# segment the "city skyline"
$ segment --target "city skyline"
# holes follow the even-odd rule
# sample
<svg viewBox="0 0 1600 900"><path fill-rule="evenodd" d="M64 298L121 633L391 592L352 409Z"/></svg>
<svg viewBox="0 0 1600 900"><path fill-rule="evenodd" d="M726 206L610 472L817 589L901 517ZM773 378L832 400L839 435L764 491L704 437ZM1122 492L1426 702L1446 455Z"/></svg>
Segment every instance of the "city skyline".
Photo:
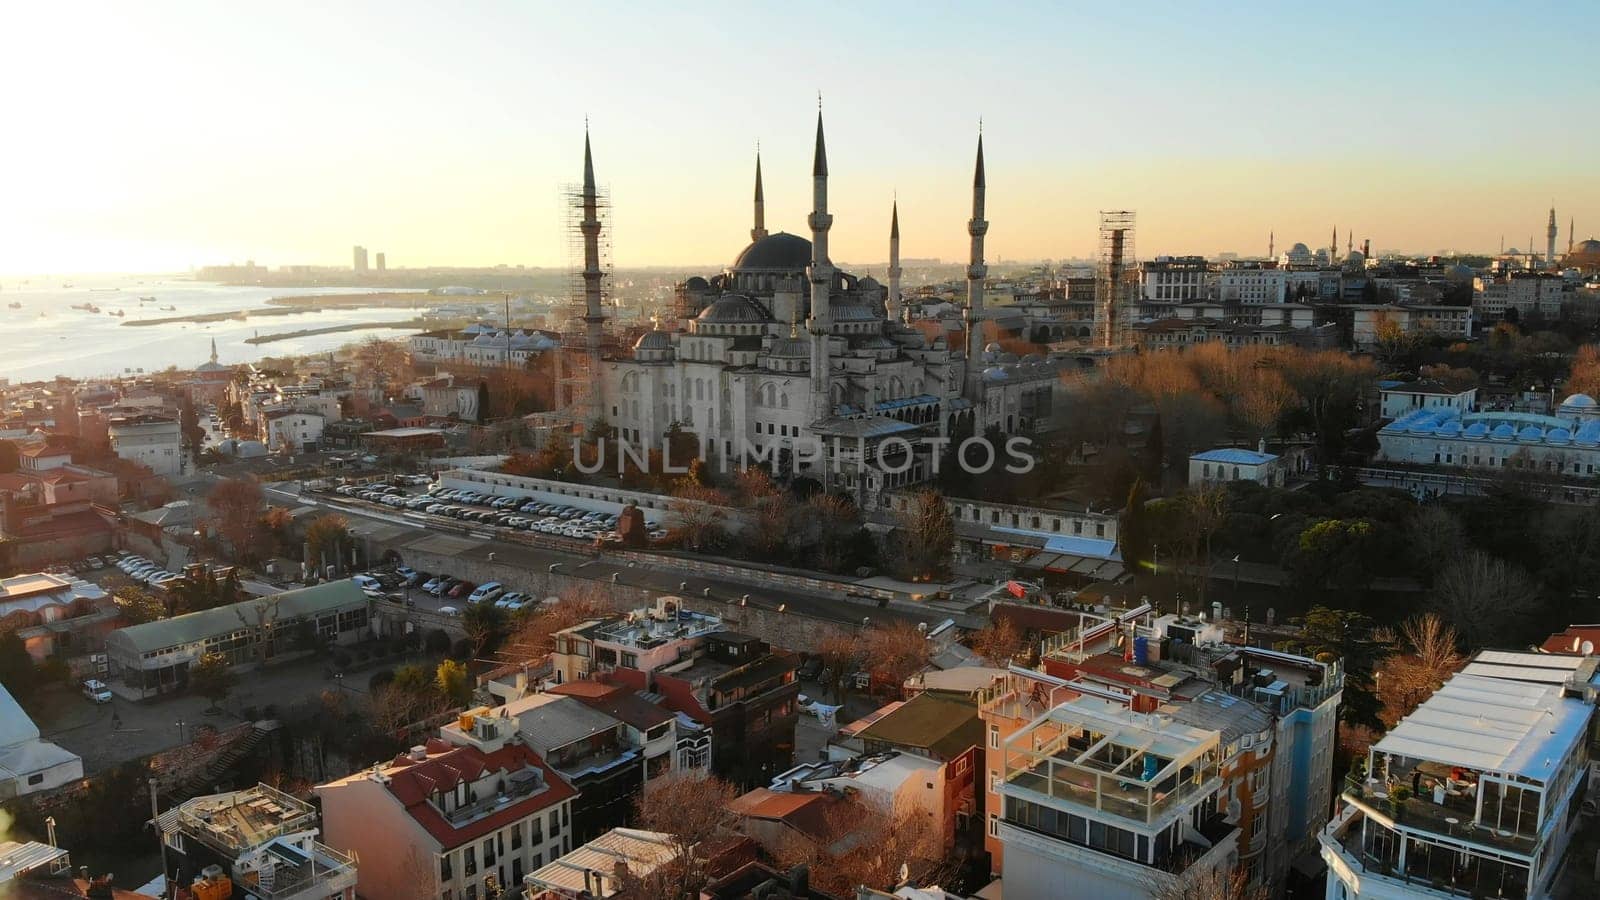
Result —
<svg viewBox="0 0 1600 900"><path fill-rule="evenodd" d="M598 177L615 198L610 234L618 267L724 264L746 241L757 142L762 150L768 228L805 234L813 104L821 91L830 129L837 260L886 260L890 203L898 195L905 257L962 259L971 151L981 115L989 164L990 255L1001 260L1090 257L1097 209L1138 209L1140 254L1265 254L1269 231L1281 251L1296 242L1324 246L1330 229L1411 253L1544 246L1544 221L1553 200L1565 248L1572 219L1580 240L1600 231L1600 193L1585 155L1600 127L1573 118L1594 85L1572 75L1583 28L1549 29L1539 23L1594 15L1575 3L1544 3L1537 14L1493 23L1440 4L1414 3L1367 29L1340 11L1282 11L1250 3L1227 22L1186 10L1074 13L1021 4L968 23L959 7L919 13L912 7L782 12L707 5L664 22L613 8L539 9L485 3L445 16L424 7L293 7L264 14L244 33L221 12L179 3L140 11L106 6L90 26L43 8L21 13L26 41L0 65L9 82L29 85L12 114L24 139L9 146L15 191L0 231L0 273L167 271L252 258L264 264L349 265L352 244L384 250L397 266L568 265L559 190L581 178L584 119L589 118ZM809 61L766 73L746 61ZM54 58L63 39L76 47L71 67Z"/></svg>

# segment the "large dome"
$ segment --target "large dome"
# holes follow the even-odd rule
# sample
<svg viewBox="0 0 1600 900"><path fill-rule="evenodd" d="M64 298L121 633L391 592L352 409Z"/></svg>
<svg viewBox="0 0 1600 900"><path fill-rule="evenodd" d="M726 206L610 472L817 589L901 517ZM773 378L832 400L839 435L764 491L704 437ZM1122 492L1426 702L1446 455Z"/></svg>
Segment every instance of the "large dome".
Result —
<svg viewBox="0 0 1600 900"><path fill-rule="evenodd" d="M1595 254L1600 255L1600 240L1591 238L1577 244L1575 251L1578 254Z"/></svg>
<svg viewBox="0 0 1600 900"><path fill-rule="evenodd" d="M802 237L784 232L776 232L752 243L742 251L731 266L734 271L749 270L759 270L792 272L803 271L810 265L812 252L811 242Z"/></svg>

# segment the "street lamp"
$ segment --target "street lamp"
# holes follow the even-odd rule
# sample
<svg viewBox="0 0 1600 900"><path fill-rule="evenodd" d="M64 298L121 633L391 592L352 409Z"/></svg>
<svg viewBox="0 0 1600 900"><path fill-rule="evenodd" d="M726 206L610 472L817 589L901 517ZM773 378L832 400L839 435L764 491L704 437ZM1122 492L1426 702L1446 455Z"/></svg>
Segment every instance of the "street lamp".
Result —
<svg viewBox="0 0 1600 900"><path fill-rule="evenodd" d="M174 724L178 730L180 743L186 742L185 731L186 721L181 719Z"/></svg>
<svg viewBox="0 0 1600 900"><path fill-rule="evenodd" d="M1239 599L1239 578L1240 556L1238 553L1231 560L1233 564L1233 595L1234 603L1237 604Z"/></svg>

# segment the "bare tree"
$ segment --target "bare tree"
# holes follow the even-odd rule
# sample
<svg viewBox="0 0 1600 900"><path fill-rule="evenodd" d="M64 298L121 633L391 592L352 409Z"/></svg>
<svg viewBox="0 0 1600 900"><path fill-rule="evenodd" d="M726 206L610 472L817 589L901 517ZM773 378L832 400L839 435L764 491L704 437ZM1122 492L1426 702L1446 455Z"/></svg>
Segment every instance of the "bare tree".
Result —
<svg viewBox="0 0 1600 900"><path fill-rule="evenodd" d="M955 539L954 525L943 495L933 490L921 490L912 496L906 508L899 513L898 529L903 556L901 562L907 576L916 581L930 581L948 575Z"/></svg>
<svg viewBox="0 0 1600 900"><path fill-rule="evenodd" d="M887 625L874 626L862 634L865 656L873 671L874 676L894 685L897 692L906 680L927 666L931 657L932 647L923 631L911 622L902 621Z"/></svg>
<svg viewBox="0 0 1600 900"><path fill-rule="evenodd" d="M944 871L946 856L941 824L914 803L900 803L892 812L858 798L835 802L824 817L821 833L808 839L795 837L768 848L775 861L784 868L802 864L809 866L814 886L836 896L853 896L860 885L882 890L894 887L903 866L919 881L933 882L950 873Z"/></svg>
<svg viewBox="0 0 1600 900"><path fill-rule="evenodd" d="M1465 663L1465 657L1458 651L1459 639L1458 632L1436 613L1427 612L1403 622L1399 637L1389 641L1396 649L1377 666L1377 693L1382 707L1379 714L1384 723L1391 728L1429 697Z"/></svg>
<svg viewBox="0 0 1600 900"><path fill-rule="evenodd" d="M968 640L968 646L976 653L999 667L1005 667L1026 648L1023 634L1009 618L1003 618L990 623L982 629L972 634Z"/></svg>
<svg viewBox="0 0 1600 900"><path fill-rule="evenodd" d="M1484 646L1504 637L1520 619L1526 616L1537 599L1539 587L1536 581L1523 570L1480 551L1474 550L1459 555L1446 564L1436 576L1431 604L1446 620L1458 624L1468 646Z"/></svg>
<svg viewBox="0 0 1600 900"><path fill-rule="evenodd" d="M208 492L206 502L213 526L226 542L237 560L256 556L261 544L263 493L260 486L252 476L221 480Z"/></svg>
<svg viewBox="0 0 1600 900"><path fill-rule="evenodd" d="M703 776L680 770L659 778L634 800L634 823L636 827L670 835L675 858L672 863L659 869L650 893L654 896L669 897L690 896L706 882L706 851L715 839L722 835L730 819L728 806L739 793L733 785L714 776Z"/></svg>
<svg viewBox="0 0 1600 900"><path fill-rule="evenodd" d="M724 513L723 508L728 502L726 497L721 491L701 485L685 482L673 491L674 499L669 508L677 523L674 529L682 543L693 549L698 550L713 546L722 536Z"/></svg>

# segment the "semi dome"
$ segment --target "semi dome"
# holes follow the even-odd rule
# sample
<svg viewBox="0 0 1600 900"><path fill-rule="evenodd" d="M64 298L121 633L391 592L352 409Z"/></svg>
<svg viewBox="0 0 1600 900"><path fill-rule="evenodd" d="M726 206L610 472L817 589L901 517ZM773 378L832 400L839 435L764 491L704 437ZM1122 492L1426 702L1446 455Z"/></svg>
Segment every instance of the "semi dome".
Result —
<svg viewBox="0 0 1600 900"><path fill-rule="evenodd" d="M810 354L809 343L804 339L797 337L785 337L774 342L770 351L769 355L776 358L799 359L808 359Z"/></svg>
<svg viewBox="0 0 1600 900"><path fill-rule="evenodd" d="M749 270L772 270L792 272L805 270L811 263L812 247L811 242L802 237L784 232L777 232L753 242L742 251L731 266L734 271Z"/></svg>
<svg viewBox="0 0 1600 900"><path fill-rule="evenodd" d="M698 291L710 290L710 284L704 277L698 276L691 276L685 283L685 288L689 290Z"/></svg>
<svg viewBox="0 0 1600 900"><path fill-rule="evenodd" d="M735 295L727 295L708 305L697 317L698 321L710 324L755 324L768 321L766 314L750 299Z"/></svg>

